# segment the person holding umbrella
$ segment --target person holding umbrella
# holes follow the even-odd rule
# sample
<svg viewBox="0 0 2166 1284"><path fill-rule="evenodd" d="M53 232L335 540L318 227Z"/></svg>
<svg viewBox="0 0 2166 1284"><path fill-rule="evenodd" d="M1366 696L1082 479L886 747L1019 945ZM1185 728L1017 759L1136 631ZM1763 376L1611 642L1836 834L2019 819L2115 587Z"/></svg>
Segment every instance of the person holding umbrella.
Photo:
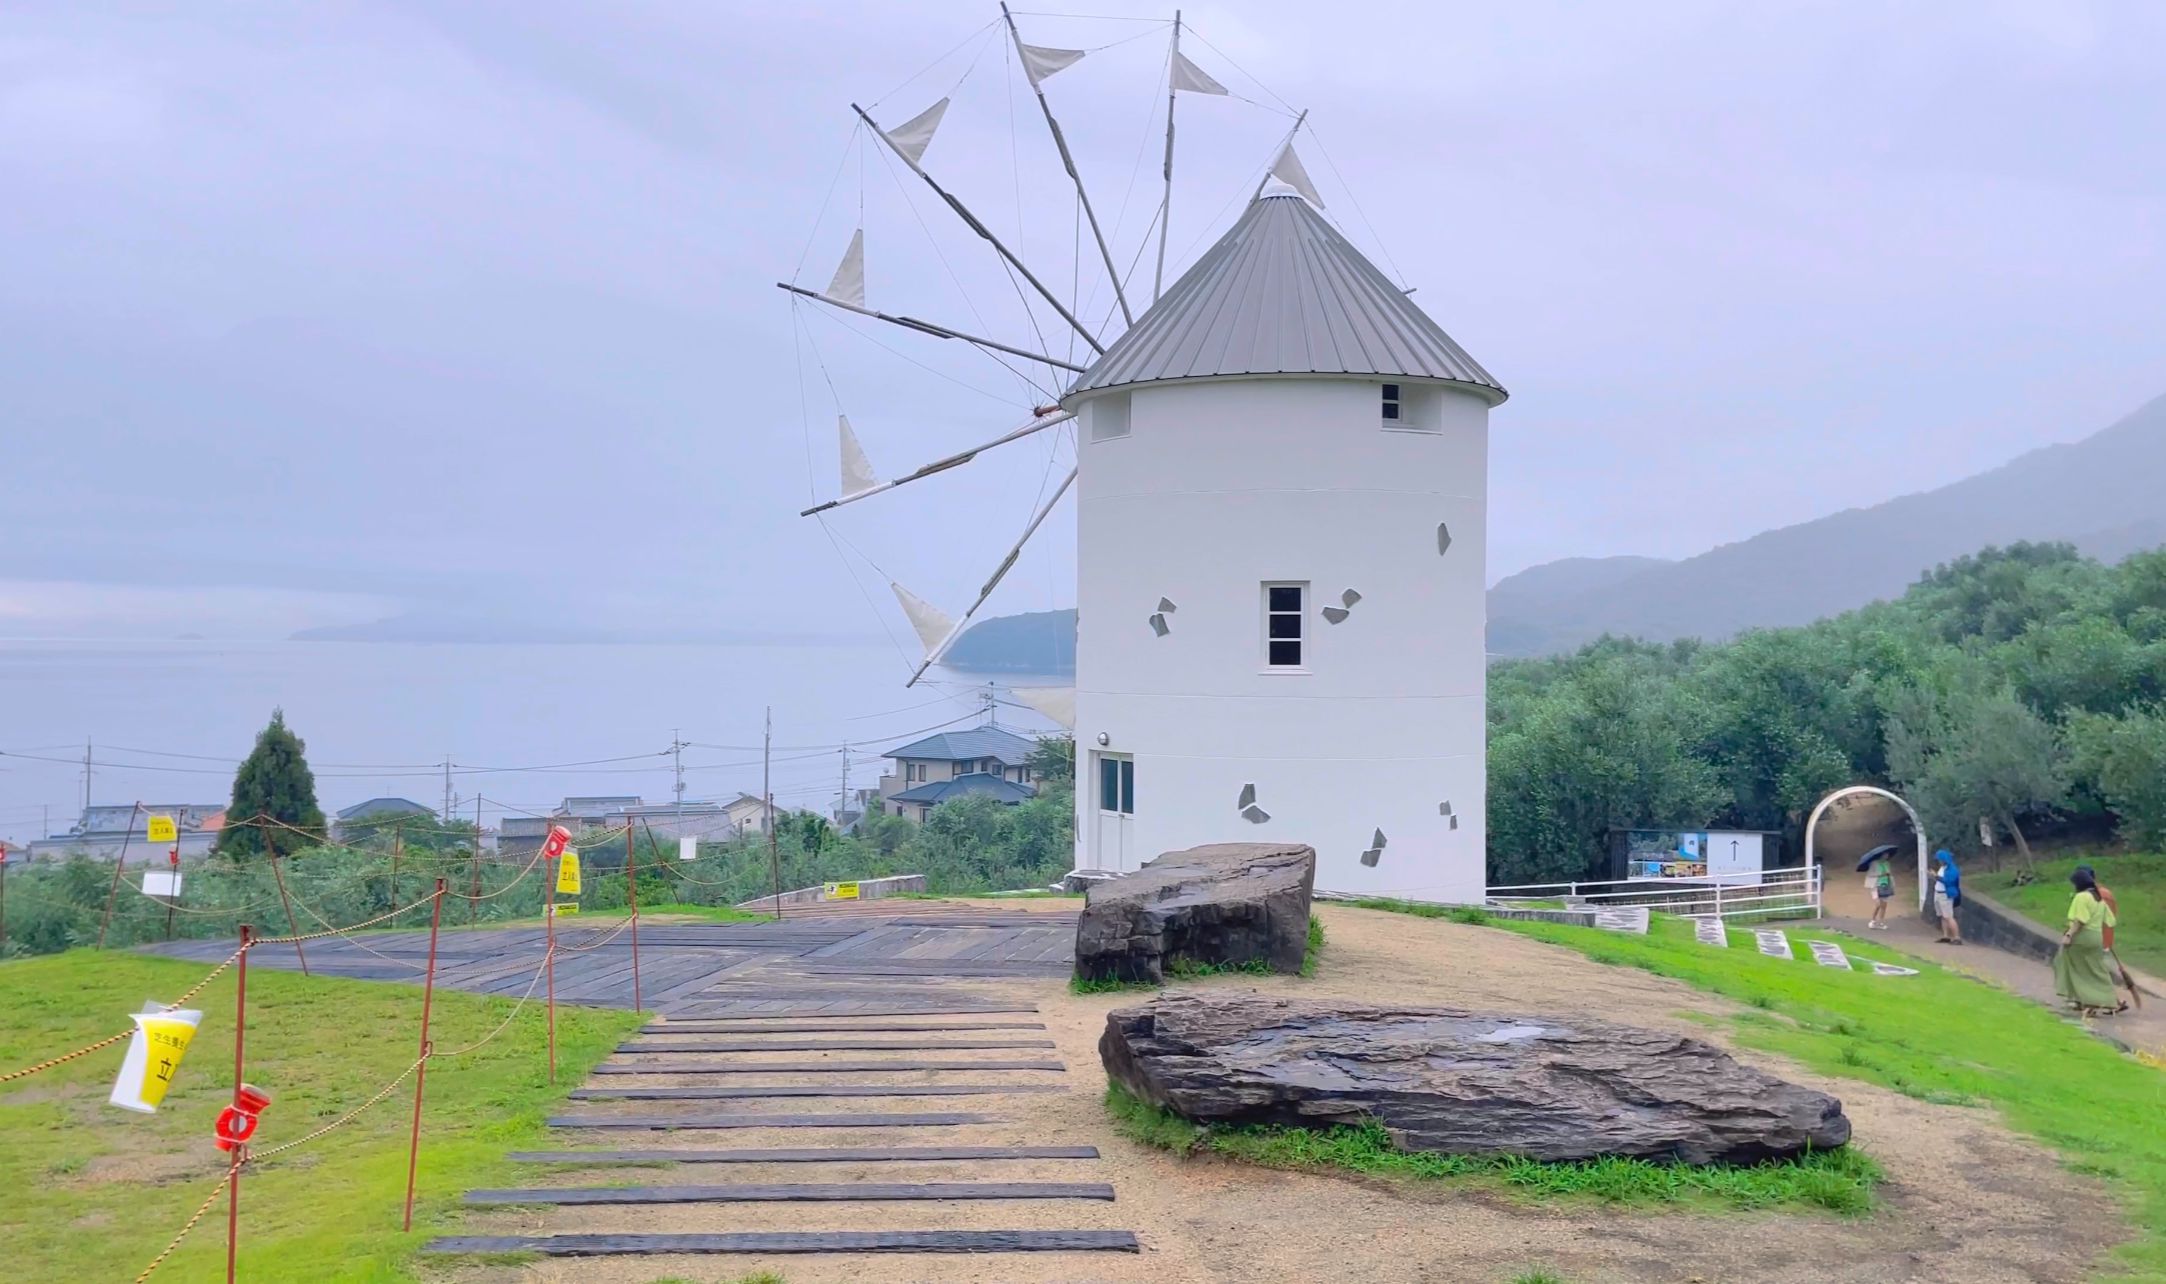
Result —
<svg viewBox="0 0 2166 1284"><path fill-rule="evenodd" d="M1895 849L1892 845L1883 845L1870 850L1859 859L1858 871L1867 874L1866 889L1873 898L1873 907L1867 925L1869 930L1888 930L1887 912L1894 895L1894 880L1887 860Z"/></svg>
<svg viewBox="0 0 2166 1284"><path fill-rule="evenodd" d="M2108 964L2107 935L2117 923L2114 911L2101 894L2090 866L2080 866L2070 875L2074 893L2067 915L2067 923L2054 964L2056 991L2084 1016L2108 1015L2126 1009L2126 1003L2119 998L2114 971Z"/></svg>

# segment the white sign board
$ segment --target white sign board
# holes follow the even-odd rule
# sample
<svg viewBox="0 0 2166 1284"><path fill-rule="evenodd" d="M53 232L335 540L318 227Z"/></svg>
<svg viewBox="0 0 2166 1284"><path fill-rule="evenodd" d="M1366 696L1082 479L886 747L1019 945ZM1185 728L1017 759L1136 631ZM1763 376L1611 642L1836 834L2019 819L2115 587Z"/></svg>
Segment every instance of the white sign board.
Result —
<svg viewBox="0 0 2166 1284"><path fill-rule="evenodd" d="M1766 956L1788 960L1794 958L1791 942L1780 929L1758 929L1753 932L1759 953Z"/></svg>
<svg viewBox="0 0 2166 1284"><path fill-rule="evenodd" d="M1694 923L1696 939L1701 944L1721 948L1727 948L1728 944L1725 920L1714 917L1696 919Z"/></svg>
<svg viewBox="0 0 2166 1284"><path fill-rule="evenodd" d="M178 898L181 894L182 874L177 870L148 870L144 872L142 891L147 896Z"/></svg>
<svg viewBox="0 0 2166 1284"><path fill-rule="evenodd" d="M1597 910L1594 919L1594 926L1603 930L1644 935L1649 931L1650 911L1646 906L1606 908Z"/></svg>
<svg viewBox="0 0 2166 1284"><path fill-rule="evenodd" d="M1815 940L1806 942L1816 964L1849 970L1851 965L1845 953L1839 945L1833 942Z"/></svg>
<svg viewBox="0 0 2166 1284"><path fill-rule="evenodd" d="M698 839L692 835L682 835L680 839L679 861L691 861L696 859L698 854Z"/></svg>
<svg viewBox="0 0 2166 1284"><path fill-rule="evenodd" d="M1764 835L1757 832L1711 831L1701 836L1709 877L1734 879L1743 874L1757 874L1764 869Z"/></svg>

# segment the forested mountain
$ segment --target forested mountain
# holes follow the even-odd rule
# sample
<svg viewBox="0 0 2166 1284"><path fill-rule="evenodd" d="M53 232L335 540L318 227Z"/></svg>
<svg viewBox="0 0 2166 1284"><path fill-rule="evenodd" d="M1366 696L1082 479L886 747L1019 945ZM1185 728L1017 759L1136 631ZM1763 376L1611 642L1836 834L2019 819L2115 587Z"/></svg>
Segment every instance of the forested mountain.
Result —
<svg viewBox="0 0 2166 1284"><path fill-rule="evenodd" d="M1688 636L1716 641L1750 628L1799 625L1898 594L1928 568L1986 547L2021 542L2068 542L2089 556L2110 562L2140 550L2166 545L2166 396L2083 441L2034 450L1998 468L1944 487L1778 529L1674 563L1625 558L1575 559L1539 566L1502 580L1489 593L1489 646L1494 655L1530 655L1565 650L1606 634L1661 642Z"/></svg>

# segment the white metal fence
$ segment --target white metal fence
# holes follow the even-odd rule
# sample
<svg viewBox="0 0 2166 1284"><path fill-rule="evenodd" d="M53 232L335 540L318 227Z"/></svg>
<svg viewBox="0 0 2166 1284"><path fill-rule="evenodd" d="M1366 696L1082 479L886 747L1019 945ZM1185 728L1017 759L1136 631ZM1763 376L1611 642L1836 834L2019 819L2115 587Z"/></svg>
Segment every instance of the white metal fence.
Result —
<svg viewBox="0 0 2166 1284"><path fill-rule="evenodd" d="M1617 880L1500 886L1488 889L1486 903L1502 908L1548 908L1599 909L1645 906L1653 911L1691 917L1717 917L1727 919L1821 917L1823 911L1821 870L1817 865L1800 868L1752 872L1676 882L1649 880Z"/></svg>

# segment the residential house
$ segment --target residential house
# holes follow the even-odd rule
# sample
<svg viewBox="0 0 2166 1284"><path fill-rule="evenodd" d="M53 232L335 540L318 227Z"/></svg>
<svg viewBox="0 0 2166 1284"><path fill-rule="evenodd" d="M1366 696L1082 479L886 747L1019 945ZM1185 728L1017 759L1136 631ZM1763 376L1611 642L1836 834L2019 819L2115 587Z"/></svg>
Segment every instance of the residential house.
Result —
<svg viewBox="0 0 2166 1284"><path fill-rule="evenodd" d="M881 777L880 792L888 813L922 821L938 803L970 794L987 794L1010 806L1036 795L1029 760L1038 743L1030 737L990 724L974 728L936 733L883 754L895 764L892 770Z"/></svg>
<svg viewBox="0 0 2166 1284"><path fill-rule="evenodd" d="M683 802L624 807L609 821L613 825L629 821L659 839L691 837L702 842L726 841L738 832L724 807L712 802Z"/></svg>
<svg viewBox="0 0 2166 1284"><path fill-rule="evenodd" d="M438 818L431 808L408 799L397 797L376 797L339 810L331 819L330 836L334 842L348 842L366 833L401 823L435 823Z"/></svg>
<svg viewBox="0 0 2166 1284"><path fill-rule="evenodd" d="M767 805L761 798L741 792L736 798L723 805L734 834L766 834Z"/></svg>
<svg viewBox="0 0 2166 1284"><path fill-rule="evenodd" d="M527 860L538 851L553 826L562 825L576 835L586 830L623 825L625 810L645 806L643 799L635 795L610 795L606 796L567 796L547 816L506 816L498 828L497 855L502 860Z"/></svg>
<svg viewBox="0 0 2166 1284"><path fill-rule="evenodd" d="M154 852L161 857L176 849L184 861L208 855L225 823L225 804L206 803L202 804L159 804L97 805L86 808L77 823L68 833L35 840L28 847L28 860L64 859L77 853L101 860L117 859L125 850L130 859L147 858ZM153 848L148 839L149 820L157 815L174 819L178 841Z"/></svg>

